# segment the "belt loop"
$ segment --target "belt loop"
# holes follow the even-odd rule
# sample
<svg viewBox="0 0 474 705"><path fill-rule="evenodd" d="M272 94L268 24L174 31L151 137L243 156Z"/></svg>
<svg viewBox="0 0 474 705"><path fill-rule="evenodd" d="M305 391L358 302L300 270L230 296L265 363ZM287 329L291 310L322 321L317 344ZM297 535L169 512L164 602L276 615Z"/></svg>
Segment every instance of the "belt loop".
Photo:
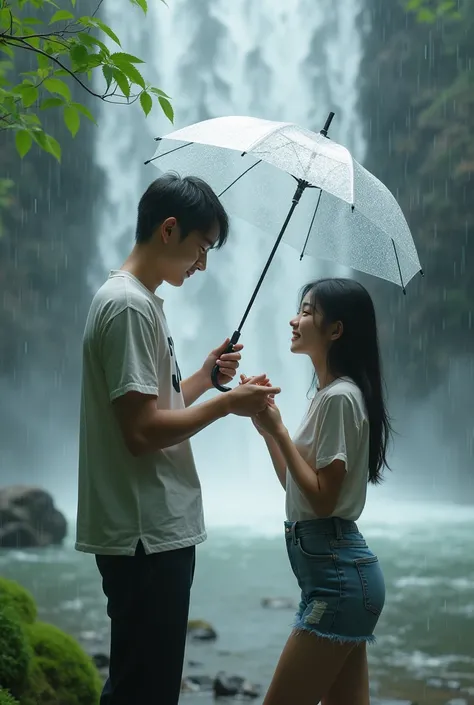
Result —
<svg viewBox="0 0 474 705"><path fill-rule="evenodd" d="M296 528L297 522L295 521L292 525L291 529L291 533L292 541L293 545L297 545Z"/></svg>
<svg viewBox="0 0 474 705"><path fill-rule="evenodd" d="M343 538L343 534L340 520L336 517L333 517L333 522L337 540L341 540Z"/></svg>

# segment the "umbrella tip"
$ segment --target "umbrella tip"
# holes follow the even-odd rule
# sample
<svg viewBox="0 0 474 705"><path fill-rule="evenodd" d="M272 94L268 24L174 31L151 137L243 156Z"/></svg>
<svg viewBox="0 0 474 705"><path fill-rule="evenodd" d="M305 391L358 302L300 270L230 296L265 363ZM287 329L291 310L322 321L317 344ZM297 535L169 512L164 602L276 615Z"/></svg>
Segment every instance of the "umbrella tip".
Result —
<svg viewBox="0 0 474 705"><path fill-rule="evenodd" d="M331 111L329 114L325 124L323 128L319 133L325 137L327 137L327 134L333 119L335 115L335 113Z"/></svg>
<svg viewBox="0 0 474 705"><path fill-rule="evenodd" d="M154 141L158 142L162 140L162 138L160 137L156 137L155 136Z"/></svg>
<svg viewBox="0 0 474 705"><path fill-rule="evenodd" d="M419 272L422 277L426 276L424 274L424 273L423 269L419 269L421 270Z"/></svg>

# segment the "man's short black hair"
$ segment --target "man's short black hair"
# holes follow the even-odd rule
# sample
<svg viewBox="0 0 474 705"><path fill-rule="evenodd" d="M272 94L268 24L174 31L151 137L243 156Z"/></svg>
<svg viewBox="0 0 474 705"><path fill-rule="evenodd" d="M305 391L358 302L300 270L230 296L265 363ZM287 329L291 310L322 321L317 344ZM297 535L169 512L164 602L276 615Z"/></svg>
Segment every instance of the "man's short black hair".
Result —
<svg viewBox="0 0 474 705"><path fill-rule="evenodd" d="M136 242L142 244L150 241L156 228L168 218L175 217L181 230L182 239L188 236L190 232L196 230L205 234L217 224L219 228L219 234L215 245L216 249L222 247L227 240L229 229L229 220L225 209L212 189L205 181L193 176L182 177L174 173L166 173L151 183L141 198L138 207L138 215L136 231Z"/></svg>

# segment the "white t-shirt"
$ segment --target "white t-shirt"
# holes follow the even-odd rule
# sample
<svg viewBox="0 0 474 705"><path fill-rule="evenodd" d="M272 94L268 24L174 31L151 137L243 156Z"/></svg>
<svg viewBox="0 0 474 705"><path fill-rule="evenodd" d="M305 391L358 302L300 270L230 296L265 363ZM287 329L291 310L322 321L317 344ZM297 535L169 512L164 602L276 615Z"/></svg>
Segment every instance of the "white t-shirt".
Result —
<svg viewBox="0 0 474 705"><path fill-rule="evenodd" d="M84 334L79 463L79 487L76 550L100 554L133 555L140 539L147 554L196 545L206 539L203 515L201 489L189 441L139 457L132 456L125 445L112 404L113 400L130 391L136 391L157 396L157 408L162 409L181 409L185 407L180 385L180 373L163 309L163 301L148 290L141 282L128 272L112 271L108 279L95 295L90 308Z"/></svg>
<svg viewBox="0 0 474 705"><path fill-rule="evenodd" d="M365 506L369 467L369 424L364 399L361 391L351 379L345 377L336 380L316 394L293 440L301 455L311 466L321 470L337 459L344 461L346 468L346 473L336 507L331 516L356 521L360 516ZM316 514L292 477L288 469L286 475L286 512L288 521L299 521L317 518Z"/></svg>

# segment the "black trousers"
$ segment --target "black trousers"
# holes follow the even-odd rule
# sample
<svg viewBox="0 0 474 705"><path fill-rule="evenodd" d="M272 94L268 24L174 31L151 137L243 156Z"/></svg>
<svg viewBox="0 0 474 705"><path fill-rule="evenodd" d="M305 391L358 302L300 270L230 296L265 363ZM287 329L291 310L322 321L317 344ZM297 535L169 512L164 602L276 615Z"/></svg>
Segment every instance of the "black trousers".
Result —
<svg viewBox="0 0 474 705"><path fill-rule="evenodd" d="M191 585L193 581L195 562L195 546L146 556L140 541L134 556L116 556L96 555L96 562L102 577L103 590L107 598L107 613L111 621L111 635L109 676L101 696L100 705L177 705L179 698L184 658Z"/></svg>

